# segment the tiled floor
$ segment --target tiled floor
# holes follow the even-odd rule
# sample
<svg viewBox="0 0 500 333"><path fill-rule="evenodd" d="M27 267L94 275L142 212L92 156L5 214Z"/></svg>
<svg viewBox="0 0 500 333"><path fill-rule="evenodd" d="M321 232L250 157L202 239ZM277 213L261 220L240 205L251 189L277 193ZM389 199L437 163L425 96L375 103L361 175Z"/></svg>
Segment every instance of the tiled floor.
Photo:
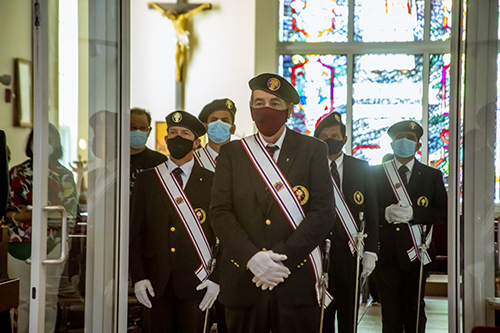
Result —
<svg viewBox="0 0 500 333"><path fill-rule="evenodd" d="M443 297L426 297L426 312L427 318L426 333L448 333L448 312L447 310L448 306L447 299ZM381 309L381 305L372 305L367 308L367 310L364 305L360 310L360 318L362 314L362 311L366 309L365 315L363 317L358 327L358 333L363 333L382 332Z"/></svg>

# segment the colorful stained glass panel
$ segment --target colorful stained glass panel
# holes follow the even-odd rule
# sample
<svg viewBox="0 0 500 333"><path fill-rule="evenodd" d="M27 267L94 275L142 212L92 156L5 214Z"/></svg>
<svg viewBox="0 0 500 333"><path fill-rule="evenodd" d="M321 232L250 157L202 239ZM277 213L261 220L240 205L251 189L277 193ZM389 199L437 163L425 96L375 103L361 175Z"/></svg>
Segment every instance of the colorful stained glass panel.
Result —
<svg viewBox="0 0 500 333"><path fill-rule="evenodd" d="M428 153L430 165L437 168L442 171L446 179L448 175L449 168L448 152L449 130L449 114L450 92L450 54L434 54L430 56L429 98L428 103Z"/></svg>
<svg viewBox="0 0 500 333"><path fill-rule="evenodd" d="M424 0L354 0L354 40L366 42L394 42L417 41L423 40L424 20Z"/></svg>
<svg viewBox="0 0 500 333"><path fill-rule="evenodd" d="M281 42L347 42L347 37L348 5L348 0L280 0L280 33L279 37Z"/></svg>
<svg viewBox="0 0 500 333"><path fill-rule="evenodd" d="M293 55L281 55L279 59L279 74L289 80L296 88L300 96L300 103L296 106L293 114L287 124L292 129L303 134L312 135L318 121L329 114L334 111L345 114L347 93L347 57L343 55L304 55L297 54Z"/></svg>
<svg viewBox="0 0 500 333"><path fill-rule="evenodd" d="M422 107L422 64L423 55L408 55L398 54L396 55L362 55L354 57L353 107L353 156L366 160L372 165L381 163L383 156L388 153L392 153L391 140L386 131L393 124L404 119L411 119L421 123Z"/></svg>
<svg viewBox="0 0 500 333"><path fill-rule="evenodd" d="M447 40L451 37L451 12L452 0L432 0L431 5L431 22L430 41Z"/></svg>

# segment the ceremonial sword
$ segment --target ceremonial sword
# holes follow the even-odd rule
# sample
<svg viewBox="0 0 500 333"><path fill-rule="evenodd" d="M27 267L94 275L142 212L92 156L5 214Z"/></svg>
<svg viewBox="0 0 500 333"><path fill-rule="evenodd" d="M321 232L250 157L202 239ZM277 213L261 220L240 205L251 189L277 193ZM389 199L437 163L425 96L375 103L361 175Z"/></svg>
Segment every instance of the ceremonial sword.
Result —
<svg viewBox="0 0 500 333"><path fill-rule="evenodd" d="M330 239L326 239L325 242L326 242L325 249L325 254L323 260L323 266L322 264L323 273L321 277L321 307L320 328L319 333L323 333L323 325L324 317L325 303L326 291L328 287L328 281L329 277L328 275L330 259L330 255L331 243Z"/></svg>
<svg viewBox="0 0 500 333"><path fill-rule="evenodd" d="M362 242L366 235L364 232L365 228L364 212L359 212L359 218L361 226L360 230L355 237L356 241L356 253L357 251L356 268L355 290L354 299L354 311L353 332L356 333L357 331L357 324L358 326L357 317L359 297L358 295L359 289L360 261L363 256L362 252L363 250Z"/></svg>
<svg viewBox="0 0 500 333"><path fill-rule="evenodd" d="M421 295L422 289L423 269L424 265L423 261L424 255L427 251L427 245L425 241L425 239L427 235L426 230L427 232L427 226L423 224L423 228L421 236L421 245L417 248L420 252L420 268L419 277L418 296L417 307L416 328L416 333L420 332L419 331L419 319L420 313Z"/></svg>
<svg viewBox="0 0 500 333"><path fill-rule="evenodd" d="M211 274L213 271L215 267L216 263L216 259L218 254L220 243L218 238L216 236L216 242L214 246L214 248L212 252L212 257L209 262L209 273ZM207 331L208 321L210 308L205 309L205 315L203 331L202 333L206 333Z"/></svg>

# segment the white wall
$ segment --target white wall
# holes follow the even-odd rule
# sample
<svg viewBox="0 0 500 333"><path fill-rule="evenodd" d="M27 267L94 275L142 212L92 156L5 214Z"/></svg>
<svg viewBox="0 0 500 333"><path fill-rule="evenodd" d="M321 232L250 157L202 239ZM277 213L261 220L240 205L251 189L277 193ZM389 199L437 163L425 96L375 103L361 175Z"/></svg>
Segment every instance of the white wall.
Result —
<svg viewBox="0 0 500 333"><path fill-rule="evenodd" d="M254 76L255 48L255 0L211 0L213 8L195 16L191 21L193 28L190 33L191 44L187 66L185 98L185 109L197 116L205 104L217 98L231 98L235 103L238 110L236 115L237 135L241 136L253 133L253 127L248 106L250 92L247 82ZM147 4L151 0L131 0L131 106L144 107L152 113L153 122L163 120L168 113L174 111L175 101L175 32L171 22L157 11L148 9ZM154 128L147 145L154 150Z"/></svg>
<svg viewBox="0 0 500 333"><path fill-rule="evenodd" d="M0 0L0 31L3 31L0 35L0 76L7 74L11 75L12 79L9 86L0 85L0 128L6 132L7 139L7 143L11 151L11 160L9 164L11 167L20 163L27 159L24 152L27 139L31 129L18 127L13 127L13 118L14 104L5 102L4 96L6 88L13 91L14 87L13 83L14 77L14 58L21 58L31 61L32 56L31 51L31 0Z"/></svg>

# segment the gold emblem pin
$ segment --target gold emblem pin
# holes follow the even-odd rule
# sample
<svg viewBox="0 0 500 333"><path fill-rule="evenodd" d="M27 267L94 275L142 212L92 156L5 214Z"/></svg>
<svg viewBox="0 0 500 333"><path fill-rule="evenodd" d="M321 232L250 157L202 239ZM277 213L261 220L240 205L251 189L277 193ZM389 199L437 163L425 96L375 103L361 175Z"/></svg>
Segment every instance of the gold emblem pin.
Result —
<svg viewBox="0 0 500 333"><path fill-rule="evenodd" d="M409 125L412 130L414 130L416 128L417 124L416 123L412 121L411 123L410 121L410 125Z"/></svg>
<svg viewBox="0 0 500 333"><path fill-rule="evenodd" d="M280 88L281 84L280 80L276 78L270 78L267 82L267 86L269 90L274 91L276 91Z"/></svg>
<svg viewBox="0 0 500 333"><path fill-rule="evenodd" d="M336 114L334 116L337 122L341 122L341 118L340 115Z"/></svg>
<svg viewBox="0 0 500 333"><path fill-rule="evenodd" d="M295 194L301 205L303 205L308 202L309 197L309 193L307 189L304 186L298 185L292 188Z"/></svg>
<svg viewBox="0 0 500 333"><path fill-rule="evenodd" d="M182 205L180 204L184 203L184 201L182 197L179 197L175 198L175 203L176 201L177 205Z"/></svg>
<svg viewBox="0 0 500 333"><path fill-rule="evenodd" d="M395 186L396 189L400 188L402 186L401 183L396 183Z"/></svg>
<svg viewBox="0 0 500 333"><path fill-rule="evenodd" d="M356 191L354 194L354 200L356 204L361 205L362 205L364 201L364 197L362 193L360 191Z"/></svg>
<svg viewBox="0 0 500 333"><path fill-rule="evenodd" d="M201 208L196 208L195 211L196 214L198 219L199 223L202 224L205 222L206 218L206 212Z"/></svg>
<svg viewBox="0 0 500 333"><path fill-rule="evenodd" d="M234 104L233 103L230 99L227 99L225 104L228 109L232 109Z"/></svg>
<svg viewBox="0 0 500 333"><path fill-rule="evenodd" d="M429 201L428 203L428 199L424 196L422 196L417 199L417 205L423 207L428 207Z"/></svg>
<svg viewBox="0 0 500 333"><path fill-rule="evenodd" d="M277 192L281 191L284 187L283 183L280 181L278 182L276 182L273 186L276 192Z"/></svg>
<svg viewBox="0 0 500 333"><path fill-rule="evenodd" d="M173 114L172 117L173 122L178 123L182 120L182 114L179 112L177 112Z"/></svg>

